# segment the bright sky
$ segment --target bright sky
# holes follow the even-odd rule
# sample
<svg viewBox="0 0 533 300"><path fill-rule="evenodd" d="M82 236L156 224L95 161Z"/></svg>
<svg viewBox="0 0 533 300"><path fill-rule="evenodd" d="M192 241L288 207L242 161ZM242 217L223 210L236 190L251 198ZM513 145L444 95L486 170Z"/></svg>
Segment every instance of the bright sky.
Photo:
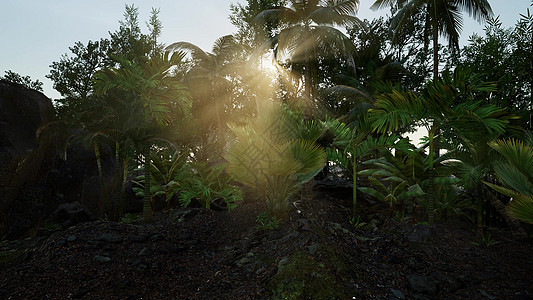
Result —
<svg viewBox="0 0 533 300"><path fill-rule="evenodd" d="M96 40L109 37L108 31L114 32L119 26L118 21L122 19L125 5L134 3L140 12L139 18L143 31L152 7L161 8L160 19L164 26L160 41L167 44L177 41L189 41L209 51L217 38L237 31L229 22L230 3L245 3L245 0L207 0L197 1L175 0L138 0L125 2L112 0L0 0L0 35L2 43L0 50L0 75L4 76L6 70L11 70L25 76L30 75L33 80L38 79L44 83L44 93L51 98L61 97L52 87L52 82L44 76L49 73L49 65L54 61L58 61L63 54L70 53L68 47L73 46L77 40L85 44L90 40ZM519 18L519 14L525 14L532 0L490 0L495 15L500 15L500 19L505 27L513 26ZM375 12L368 10L374 0L361 0L361 6L358 17L362 19L372 19L389 11ZM471 21L467 16L461 40L463 44L474 31L482 34L483 26Z"/></svg>

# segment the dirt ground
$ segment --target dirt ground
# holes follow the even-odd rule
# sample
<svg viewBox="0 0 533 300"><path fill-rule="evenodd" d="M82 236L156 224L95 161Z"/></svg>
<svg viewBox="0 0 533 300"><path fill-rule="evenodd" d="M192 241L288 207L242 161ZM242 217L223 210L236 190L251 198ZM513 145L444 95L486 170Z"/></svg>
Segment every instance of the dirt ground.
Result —
<svg viewBox="0 0 533 300"><path fill-rule="evenodd" d="M289 218L276 229L260 229L256 218L266 205L259 203L243 203L230 213L196 208L183 208L157 213L153 224L144 225L137 221L126 223L99 221L80 224L65 230L20 241L5 241L0 244L0 298L5 299L490 299L533 299L533 255L531 243L514 241L505 229L493 229L489 245L478 244L475 225L459 222L430 226L402 221L380 214L365 217L366 224L355 226L349 222L351 210L341 200L322 194L312 199L295 203Z"/></svg>

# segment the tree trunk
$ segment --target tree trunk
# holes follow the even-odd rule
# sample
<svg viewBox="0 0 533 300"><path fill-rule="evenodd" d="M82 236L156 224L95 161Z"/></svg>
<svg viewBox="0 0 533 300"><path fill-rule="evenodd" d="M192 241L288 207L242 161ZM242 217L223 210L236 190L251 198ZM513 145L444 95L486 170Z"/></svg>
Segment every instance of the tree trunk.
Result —
<svg viewBox="0 0 533 300"><path fill-rule="evenodd" d="M433 80L437 80L439 76L439 72L438 68L439 62L438 52L439 48L438 41L438 30L436 22L433 22L432 34L433 40Z"/></svg>
<svg viewBox="0 0 533 300"><path fill-rule="evenodd" d="M100 200L99 198L100 205L105 202L105 207L106 213L111 214L111 201L110 197L105 198L105 190L101 160L101 155L98 144L94 142L93 147L96 158L98 172L100 185L100 196L99 194Z"/></svg>
<svg viewBox="0 0 533 300"><path fill-rule="evenodd" d="M429 152L428 156L429 164L429 183L428 206L428 222L431 226L434 222L434 209L435 205L434 192L435 188L434 187L434 164L433 160L434 146L434 132L432 128L428 133L429 143Z"/></svg>
<svg viewBox="0 0 533 300"><path fill-rule="evenodd" d="M144 223L152 223L153 219L152 211L150 185L151 174L150 165L150 146L146 145L143 153L144 157L145 178L144 181L144 190L143 213L143 217Z"/></svg>
<svg viewBox="0 0 533 300"><path fill-rule="evenodd" d="M125 187L127 183L128 177L128 168L129 166L127 158L123 158L122 163L123 171L121 188L120 189L120 201L118 205L119 209L119 217L121 217L124 211L125 199Z"/></svg>
<svg viewBox="0 0 533 300"><path fill-rule="evenodd" d="M353 151L353 202L352 213L353 217L356 217L357 209L356 210L357 204L357 160L355 152L355 148Z"/></svg>
<svg viewBox="0 0 533 300"><path fill-rule="evenodd" d="M438 52L439 48L438 39L438 26L437 22L435 18L437 16L436 5L434 5L435 12L434 13L434 19L432 27L433 45L433 80L436 81L439 77L439 59ZM440 137L439 138L440 132L440 128L439 130L438 125L434 120L432 126L435 128L433 129L434 133L437 137L433 142L434 151L437 158L440 156L440 147L439 143Z"/></svg>
<svg viewBox="0 0 533 300"><path fill-rule="evenodd" d="M531 89L529 92L529 130L533 130L533 56L532 54L529 60L529 71L531 75L530 79L529 80L529 88ZM533 50L533 35L532 33L531 40L531 47Z"/></svg>
<svg viewBox="0 0 533 300"><path fill-rule="evenodd" d="M305 50L305 69L304 73L305 95L305 116L307 120L311 115L311 106L313 93L312 90L313 87L311 65L312 53L312 49L309 49L308 45ZM312 38L312 34L308 24L305 24L305 31L308 38Z"/></svg>
<svg viewBox="0 0 533 300"><path fill-rule="evenodd" d="M311 108L310 110L311 103L311 99L312 95L311 90L312 83L311 82L311 64L310 59L308 54L306 53L305 71L304 75L305 87L305 117L308 118L311 114ZM305 51L308 52L308 50Z"/></svg>
<svg viewBox="0 0 533 300"><path fill-rule="evenodd" d="M216 97L217 84L212 79L211 85L211 89L212 99L214 102L215 111L217 122L217 130L216 130L219 140L220 138L220 143L222 150L225 149L225 143L224 130L222 122L221 112L220 97ZM217 156L215 159L218 160L220 157Z"/></svg>
<svg viewBox="0 0 533 300"><path fill-rule="evenodd" d="M115 145L115 161L116 165L115 172L115 200L114 205L112 205L113 212L112 215L112 221L118 221L120 212L119 204L120 200L120 194L122 178L121 179L120 156L120 144L118 140L116 140Z"/></svg>

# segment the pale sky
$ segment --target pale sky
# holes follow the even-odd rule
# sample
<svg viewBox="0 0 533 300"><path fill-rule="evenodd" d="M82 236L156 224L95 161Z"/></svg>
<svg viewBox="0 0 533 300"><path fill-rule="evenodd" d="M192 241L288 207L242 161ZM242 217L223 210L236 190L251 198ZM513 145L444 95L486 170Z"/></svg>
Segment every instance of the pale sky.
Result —
<svg viewBox="0 0 533 300"><path fill-rule="evenodd" d="M137 0L127 1L105 0L0 0L0 76L5 76L4 71L11 70L25 76L30 75L33 80L38 79L44 83L44 93L51 98L61 97L52 87L52 82L44 77L49 73L51 62L59 60L62 54L70 53L69 48L79 41L85 44L90 40L97 40L109 37L108 31L114 32L119 26L118 20L122 20L125 5L135 4L139 9L139 20L143 31L148 32L144 22L147 21L152 7L160 8L160 19L163 25L163 30L160 41L166 45L178 41L189 41L210 52L214 40L222 36L233 33L237 30L229 23L230 3L241 3L245 4L246 0L204 0L200 1L180 0ZM525 14L530 5L531 0L490 0L495 15L499 15L504 27L514 26L520 14ZM478 25L467 16L460 43L464 44L473 32L483 33L483 25ZM368 10L374 0L362 0L358 17L362 19L372 19L382 14L386 14L388 10L376 12Z"/></svg>

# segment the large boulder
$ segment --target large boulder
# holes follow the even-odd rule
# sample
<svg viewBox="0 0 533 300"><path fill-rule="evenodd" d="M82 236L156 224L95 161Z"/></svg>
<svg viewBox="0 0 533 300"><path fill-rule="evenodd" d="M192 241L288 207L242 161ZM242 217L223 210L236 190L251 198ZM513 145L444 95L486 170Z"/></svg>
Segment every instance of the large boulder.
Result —
<svg viewBox="0 0 533 300"><path fill-rule="evenodd" d="M4 80L0 80L0 181L5 178L7 168L14 158L19 157L26 154L36 147L36 132L39 127L53 120L55 113L51 100L41 93L37 91L26 88L24 86Z"/></svg>
<svg viewBox="0 0 533 300"><path fill-rule="evenodd" d="M28 154L37 147L36 134L39 127L52 121L55 115L51 100L41 93L4 80L0 80L0 196L0 236L16 237L27 233L41 216L45 199L47 195L46 188L38 184L38 178L42 175L39 171L41 167L41 163L46 155L45 150L41 153L33 155L32 159L28 159ZM19 188L17 183L24 183L24 188ZM13 175L18 168L18 176ZM19 218L20 214L25 217ZM37 163L32 164L30 160Z"/></svg>
<svg viewBox="0 0 533 300"><path fill-rule="evenodd" d="M35 234L38 228L60 205L77 201L89 209L97 217L102 217L104 205L100 196L100 185L95 154L93 150L82 144L81 139L86 133L81 130L69 128L61 122L55 120L55 113L51 100L41 93L7 81L3 80L0 83L0 196L0 237L11 239L21 238ZM108 146L103 146L100 151L107 197L114 192L114 179L116 166L112 149ZM66 153L63 146L69 141ZM64 152L67 156L57 155Z"/></svg>
<svg viewBox="0 0 533 300"><path fill-rule="evenodd" d="M73 202L71 203L66 203L61 205L52 213L50 217L50 221L61 226L62 228L66 228L77 224L89 221L93 221L95 218L91 211L90 211L84 206L78 202Z"/></svg>
<svg viewBox="0 0 533 300"><path fill-rule="evenodd" d="M0 196L0 236L15 239L33 235L44 220L62 204L78 201L93 210L97 216L103 215L97 209L103 207L98 192L94 193L100 185L93 180L98 174L96 160L93 150L85 148L78 139L72 138L66 151L66 159L58 155L69 137L83 135L82 131L68 128L63 124L55 121L55 113L51 100L41 93L1 79L0 84ZM115 164L110 146L101 149L104 172L108 186L112 186ZM39 131L40 138L36 139Z"/></svg>

